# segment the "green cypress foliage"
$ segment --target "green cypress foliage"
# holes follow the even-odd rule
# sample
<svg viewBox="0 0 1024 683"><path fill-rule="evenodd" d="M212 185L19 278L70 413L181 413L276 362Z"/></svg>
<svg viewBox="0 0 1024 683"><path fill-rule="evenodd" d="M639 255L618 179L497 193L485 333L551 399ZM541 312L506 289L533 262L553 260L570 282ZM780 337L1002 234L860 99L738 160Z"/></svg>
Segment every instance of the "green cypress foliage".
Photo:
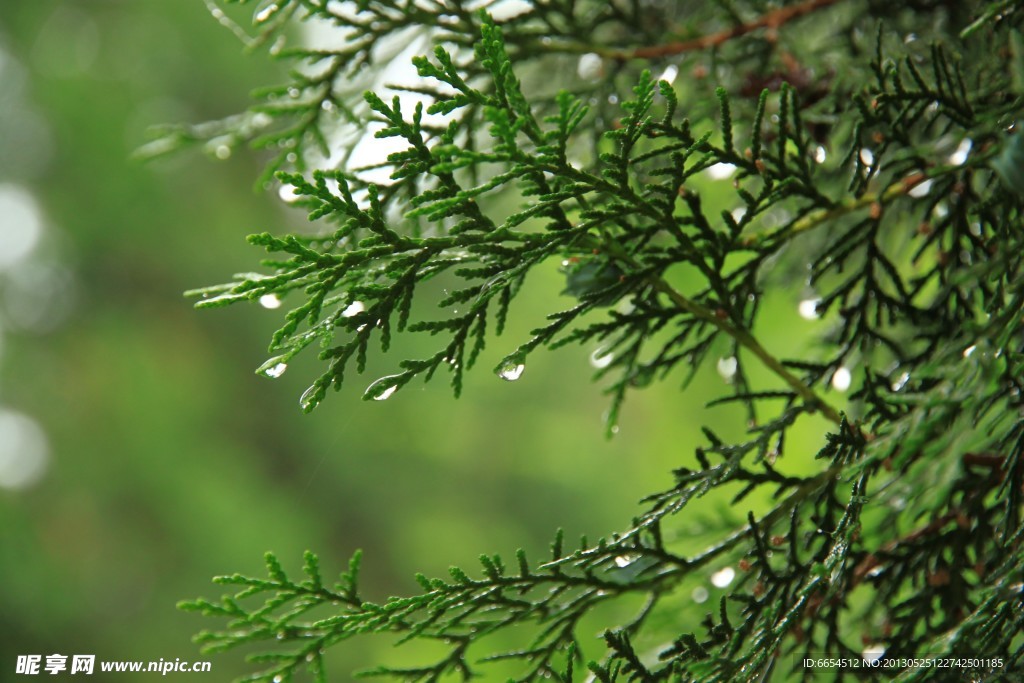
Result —
<svg viewBox="0 0 1024 683"><path fill-rule="evenodd" d="M317 347L323 369L300 400L307 412L363 369L372 346L386 351L394 334L427 333L437 340L434 354L401 360L399 372L370 383L364 397L379 400L415 381L446 373L456 395L488 342L507 349L497 374L516 380L531 355L564 344L601 344L610 360L598 373L610 396L609 435L629 391L697 368L728 349L718 369L731 378L728 392L709 401L743 405L750 423L728 436L709 431L671 488L651 495L623 531L570 546L558 533L546 558L480 556L480 568L419 580L420 592L377 603L358 592L359 555L337 582L325 581L311 552L298 578L268 554L266 578L229 575L215 580L235 591L218 602L195 600L181 607L228 620L197 638L207 652L256 647L254 681L325 680L324 650L376 632L443 644L446 654L428 665L383 665L372 673L402 681L489 679L494 660L514 665L513 681L787 681L805 656L859 658L870 643L892 658L976 654L971 674L980 681L1024 670L1024 559L1022 555L1024 304L1024 144L1018 119L1024 111L1024 11L1012 0L720 0L713 2L548 0L490 6L446 0L278 0L273 4L235 0L254 7L254 36L245 40L295 64L289 83L259 91L250 111L224 121L168 128L144 153L195 143L272 149L268 177L292 187L318 227L315 234L254 234L248 241L269 253L263 272L195 291L200 309L276 295L290 304L261 372L273 375L306 347ZM758 341L765 292L813 290L803 313L830 321L812 358L787 358ZM739 507L752 492L770 492L774 505L696 554L681 551L684 523L708 492L725 487ZM534 267L562 261L564 293L528 339L499 337L518 290ZM359 97L349 84L384 66L383 46L417 32L428 35L434 50L415 58L417 106L379 87ZM381 166L390 181L373 185L348 159L355 139L337 133L367 125L400 144ZM788 433L805 423L823 428L826 443L811 471L784 472ZM688 598L694 582L713 563L739 567L721 603L706 609ZM643 606L595 640L580 625L597 607L640 596ZM330 49L288 48L287 28L298 21L328 22L340 37ZM951 670L902 665L885 671L905 681L950 680ZM438 276L451 283L432 315L422 315L421 284ZM725 204L707 179L708 170L733 172ZM494 634L529 633L521 649L496 650ZM836 408L837 390L850 386L849 401ZM674 628L685 611L696 631ZM754 366L775 381L752 381Z"/></svg>

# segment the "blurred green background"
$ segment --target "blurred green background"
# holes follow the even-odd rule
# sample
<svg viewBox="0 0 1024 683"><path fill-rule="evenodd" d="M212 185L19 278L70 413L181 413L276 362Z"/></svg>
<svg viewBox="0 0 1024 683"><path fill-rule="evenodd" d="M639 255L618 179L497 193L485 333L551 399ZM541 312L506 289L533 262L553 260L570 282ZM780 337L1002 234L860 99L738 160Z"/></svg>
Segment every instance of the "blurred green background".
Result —
<svg viewBox="0 0 1024 683"><path fill-rule="evenodd" d="M271 193L255 194L251 188L265 160L257 153L238 153L223 161L190 152L146 165L129 160L151 124L218 118L244 109L250 88L275 82L284 71L262 54L245 56L238 41L212 18L200 0L4 0L0 5L0 612L0 680L11 680L17 654L94 653L100 659L202 659L189 637L211 623L174 609L177 599L220 595L210 577L235 571L262 573L262 553L273 549L295 570L306 548L318 551L325 574L343 569L354 549L364 548L364 591L372 600L415 590L414 571L443 576L451 563L473 568L480 552L542 556L557 526L593 538L627 526L640 497L671 484L670 469L691 462L702 422L728 431L740 414L701 407L725 386L711 367L684 393L678 377L630 396L617 438L604 440L601 417L608 400L591 380L590 348L535 354L520 382L501 382L488 369L549 312L552 293L562 288L556 266L535 277L513 308L510 332L490 343L489 356L467 379L463 399L453 400L444 378L408 387L383 404L358 400L369 381L396 368L399 357L376 357L369 372L307 416L300 412L297 398L314 377L315 360L299 360L277 381L255 376L280 313L252 305L197 313L181 293L253 268L260 254L243 242L246 233L301 228L306 220ZM348 680L348 670L403 657L386 642L369 641L338 650L333 680ZM178 674L178 678L228 680L249 670L240 655L217 655L212 675ZM768 347L793 348L792 325L780 324L764 335ZM745 512L712 505L711 522L740 521ZM784 322L797 321L795 301L783 296ZM696 535L706 520L696 515L687 521Z"/></svg>

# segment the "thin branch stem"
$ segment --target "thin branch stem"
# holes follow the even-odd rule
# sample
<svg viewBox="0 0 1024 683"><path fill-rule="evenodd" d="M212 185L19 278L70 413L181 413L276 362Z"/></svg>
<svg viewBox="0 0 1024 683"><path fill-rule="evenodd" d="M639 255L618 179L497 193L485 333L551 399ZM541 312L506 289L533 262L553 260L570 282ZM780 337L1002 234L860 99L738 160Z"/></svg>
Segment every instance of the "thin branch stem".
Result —
<svg viewBox="0 0 1024 683"><path fill-rule="evenodd" d="M666 296L679 308L699 319L714 326L737 341L743 347L750 351L802 398L807 405L821 411L826 418L837 425L843 420L840 412L829 404L812 388L795 375L777 358L767 351L755 337L747 330L679 292L662 277L655 275L649 275L645 278L651 286ZM642 270L642 265L609 235L604 233L603 241L608 252L634 270Z"/></svg>
<svg viewBox="0 0 1024 683"><path fill-rule="evenodd" d="M592 50L607 58L622 60L639 59L653 59L713 48L762 28L776 29L795 19L840 2L840 0L806 0L801 3L780 8L769 12L749 22L736 25L729 29L696 38L659 45L627 49L599 48Z"/></svg>

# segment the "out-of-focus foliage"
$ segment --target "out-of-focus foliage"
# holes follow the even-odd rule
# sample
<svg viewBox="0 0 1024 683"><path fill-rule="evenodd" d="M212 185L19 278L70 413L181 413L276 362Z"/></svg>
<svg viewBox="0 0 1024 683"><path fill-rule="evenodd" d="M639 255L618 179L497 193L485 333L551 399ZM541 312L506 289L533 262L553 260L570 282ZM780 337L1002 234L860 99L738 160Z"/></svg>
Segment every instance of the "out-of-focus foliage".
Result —
<svg viewBox="0 0 1024 683"><path fill-rule="evenodd" d="M305 229L304 213L291 210L276 197L251 192L267 157L235 148L226 160L219 144L205 150L210 158L179 156L144 165L130 159L154 122L216 119L245 107L248 90L283 74L271 61L247 55L201 3L160 0L2 0L0 9L0 199L0 279L0 471L27 453L49 453L39 478L18 488L0 487L0 680L13 679L17 654L95 653L99 659L196 660L195 617L174 610L176 600L195 593L226 566L256 573L267 549L293 559L315 547L325 566L343 567L356 548L365 548L364 591L379 597L415 590L414 572L442 573L449 562L470 563L478 553L522 545L537 555L549 544L553 517L571 533L597 535L631 513L637 498L662 483L682 444L696 439L703 412L700 392L680 402L670 386L626 408L629 424L611 444L600 436L604 399L588 383L592 349L569 349L532 362L529 376L513 386L492 376L467 375L465 390L474 400L455 401L443 384L395 396L385 407L360 402L358 387L338 397L338 410L303 416L296 402L316 364L298 359L284 376L272 382L251 372L266 359L258 341L275 329L276 313L262 308L196 316L182 291L252 265L241 239L251 231ZM525 334L541 306L564 282L555 265L535 286L527 286L508 322L509 334ZM392 654L391 642L384 639L332 655L337 672L369 667ZM217 658L211 674L169 674L167 680L229 680L251 669L242 659ZM430 339L403 347L422 354L432 349ZM153 674L125 674L118 681L153 681ZM383 364L371 355L368 367L384 372ZM712 372L697 381L720 384ZM696 531L714 520L692 520Z"/></svg>

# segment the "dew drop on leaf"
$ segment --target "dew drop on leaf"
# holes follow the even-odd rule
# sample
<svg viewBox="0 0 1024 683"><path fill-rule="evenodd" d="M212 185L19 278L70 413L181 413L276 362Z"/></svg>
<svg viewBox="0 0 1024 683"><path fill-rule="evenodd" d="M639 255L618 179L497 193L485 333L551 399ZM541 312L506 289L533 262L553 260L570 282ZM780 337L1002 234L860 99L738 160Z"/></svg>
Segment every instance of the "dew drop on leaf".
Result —
<svg viewBox="0 0 1024 683"><path fill-rule="evenodd" d="M270 378L278 378L286 371L287 367L287 363L277 363L271 367L264 370L263 373L266 376Z"/></svg>
<svg viewBox="0 0 1024 683"><path fill-rule="evenodd" d="M711 575L711 581L714 586L720 588L725 588L732 582L735 576L735 570L730 567L726 567Z"/></svg>
<svg viewBox="0 0 1024 683"><path fill-rule="evenodd" d="M738 367L738 362L735 356L731 356L726 358L720 358L717 363L717 370L720 376L727 382L731 382L736 374Z"/></svg>
<svg viewBox="0 0 1024 683"><path fill-rule="evenodd" d="M852 376L850 370L845 367L840 367L835 372L832 377L831 383L834 388L839 391L845 391L850 388L852 381Z"/></svg>
<svg viewBox="0 0 1024 683"><path fill-rule="evenodd" d="M302 409L307 412L313 410L319 403L322 397L316 384L309 386L301 396L299 402Z"/></svg>
<svg viewBox="0 0 1024 683"><path fill-rule="evenodd" d="M396 392L399 387L399 376L393 376L382 377L370 384L364 393L364 400L370 399L378 401L383 401L388 399Z"/></svg>
<svg viewBox="0 0 1024 683"><path fill-rule="evenodd" d="M501 367L498 373L501 378L510 381L516 381L521 377L525 369L525 365L522 363L509 363Z"/></svg>
<svg viewBox="0 0 1024 683"><path fill-rule="evenodd" d="M802 318L809 320L817 319L820 316L817 310L817 306L821 299L806 299L799 302L798 311Z"/></svg>
<svg viewBox="0 0 1024 683"><path fill-rule="evenodd" d="M255 18L256 23L262 23L268 20L279 8L277 4L271 4L256 13Z"/></svg>
<svg viewBox="0 0 1024 683"><path fill-rule="evenodd" d="M640 556L636 554L626 554L615 557L614 561L617 567L622 568L627 567L632 564L638 560Z"/></svg>

